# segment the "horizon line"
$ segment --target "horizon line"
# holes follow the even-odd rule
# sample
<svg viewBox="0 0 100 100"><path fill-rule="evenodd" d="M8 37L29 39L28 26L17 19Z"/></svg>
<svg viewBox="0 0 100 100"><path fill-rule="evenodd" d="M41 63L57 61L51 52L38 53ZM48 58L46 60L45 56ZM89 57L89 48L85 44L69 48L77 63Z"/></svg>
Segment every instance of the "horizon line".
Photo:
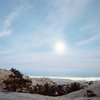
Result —
<svg viewBox="0 0 100 100"><path fill-rule="evenodd" d="M34 78L46 78L59 79L64 79L75 80L79 81L77 80L81 80L94 81L100 81L100 77L64 77L52 76L33 76L29 75L29 77Z"/></svg>

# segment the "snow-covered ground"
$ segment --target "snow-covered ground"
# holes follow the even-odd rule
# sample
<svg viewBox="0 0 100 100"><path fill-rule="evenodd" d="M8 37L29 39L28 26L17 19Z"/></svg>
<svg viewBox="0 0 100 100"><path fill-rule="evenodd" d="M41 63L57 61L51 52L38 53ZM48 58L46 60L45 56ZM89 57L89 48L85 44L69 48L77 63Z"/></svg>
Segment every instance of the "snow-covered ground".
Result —
<svg viewBox="0 0 100 100"><path fill-rule="evenodd" d="M86 88L78 91L73 92L65 96L68 97L75 97L73 98L81 97L85 97L83 96L87 94L87 90L89 90L93 91L94 95L95 93L97 97L100 97L100 83L97 83L93 84Z"/></svg>
<svg viewBox="0 0 100 100"><path fill-rule="evenodd" d="M35 76L33 77L32 75L31 77L33 81L33 85L39 84L40 85L45 85L43 84L47 83L51 85L55 84L60 85L65 85L69 84L73 82L78 82L84 84L84 82L87 86L87 82L92 81L95 83L99 82L100 84L100 77L88 77L84 78L86 77L82 78L78 77L77 78L73 77L39 77Z"/></svg>
<svg viewBox="0 0 100 100"><path fill-rule="evenodd" d="M46 96L35 94L31 95L33 94L21 93L5 93L1 92L0 95L0 100L100 100L100 98L98 97L87 98L79 97L75 98L63 96L56 97L52 97Z"/></svg>
<svg viewBox="0 0 100 100"><path fill-rule="evenodd" d="M19 93L15 92L8 92L10 93L6 92L0 92L0 100L100 100L100 81L96 81L91 85L89 85L84 89L70 93L66 95L55 97L45 96L37 94ZM49 83L51 85L57 84L57 85L61 84L59 85L68 84L76 80L67 79L51 78L34 78L32 79L33 81L33 85L40 84L40 85L44 85L45 83ZM0 91L2 91L2 85L3 87L2 81L8 77L9 74L10 76L11 72L9 71L0 69ZM93 93L97 96L91 97L86 96L87 94L87 90L89 90L93 91ZM79 80L77 80L77 82L81 82L81 84L84 84L85 81Z"/></svg>
<svg viewBox="0 0 100 100"><path fill-rule="evenodd" d="M5 92L0 92L0 100L100 100L100 83L95 83L86 88L78 91L73 92L67 95L60 96L56 97L45 96L37 94L32 94L24 93L10 92L9 93ZM94 91L92 92L96 94L96 97L85 97L84 94L88 93L85 91L89 90Z"/></svg>

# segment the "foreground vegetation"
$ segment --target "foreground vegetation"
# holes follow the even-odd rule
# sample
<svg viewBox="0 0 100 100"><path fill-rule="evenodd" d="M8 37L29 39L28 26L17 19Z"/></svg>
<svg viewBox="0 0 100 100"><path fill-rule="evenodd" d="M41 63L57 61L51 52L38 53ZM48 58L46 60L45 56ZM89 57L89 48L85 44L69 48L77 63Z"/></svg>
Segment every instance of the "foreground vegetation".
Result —
<svg viewBox="0 0 100 100"><path fill-rule="evenodd" d="M35 93L44 95L53 96L59 96L63 95L79 90L84 88L84 86L77 82L74 82L70 84L64 85L59 85L55 84L51 85L48 83L47 82L43 85L35 84L37 85L33 86L32 81L32 79L28 77L25 77L20 71L13 68L10 70L12 73L13 74L9 75L8 79L4 80L3 83L5 84L5 88L4 89L9 92L17 92L32 93L32 94ZM89 96L91 94L92 95L93 93L92 92L90 93L90 91L88 91Z"/></svg>
<svg viewBox="0 0 100 100"><path fill-rule="evenodd" d="M4 89L8 91L9 93L9 91L18 92L31 92L32 88L31 85L32 87L32 82L30 78L28 78L24 77L24 76L21 72L17 70L12 68L10 71L12 72L11 76L10 74L8 79L3 81L4 85L5 83L5 88Z"/></svg>

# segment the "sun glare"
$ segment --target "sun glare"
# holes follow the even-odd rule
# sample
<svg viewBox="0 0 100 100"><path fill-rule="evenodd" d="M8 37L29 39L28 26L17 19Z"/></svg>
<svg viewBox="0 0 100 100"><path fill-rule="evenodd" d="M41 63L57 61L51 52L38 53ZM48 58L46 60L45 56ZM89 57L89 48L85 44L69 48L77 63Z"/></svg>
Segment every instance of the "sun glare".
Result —
<svg viewBox="0 0 100 100"><path fill-rule="evenodd" d="M66 45L64 42L57 42L54 46L54 51L58 54L65 54L66 52L66 48L67 50Z"/></svg>

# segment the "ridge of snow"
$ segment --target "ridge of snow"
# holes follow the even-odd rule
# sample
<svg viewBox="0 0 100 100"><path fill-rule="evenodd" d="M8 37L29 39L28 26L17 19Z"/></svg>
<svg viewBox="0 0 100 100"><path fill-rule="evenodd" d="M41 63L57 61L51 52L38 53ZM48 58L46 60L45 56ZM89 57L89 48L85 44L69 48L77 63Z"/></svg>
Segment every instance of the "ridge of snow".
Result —
<svg viewBox="0 0 100 100"><path fill-rule="evenodd" d="M69 97L71 98L63 96L56 97L52 97L46 96L35 94L31 95L33 94L23 93L18 93L14 92L8 93L4 92L6 93L3 92L0 92L0 100L100 100L100 97L93 97L89 98L85 97L84 98L82 97L81 97L77 98L79 97L75 98Z"/></svg>
<svg viewBox="0 0 100 100"><path fill-rule="evenodd" d="M99 83L95 83L91 85L84 89L70 93L65 97L84 97L84 96L87 92L85 91L89 90L93 91L93 93L97 95L99 98L100 96L100 81Z"/></svg>

